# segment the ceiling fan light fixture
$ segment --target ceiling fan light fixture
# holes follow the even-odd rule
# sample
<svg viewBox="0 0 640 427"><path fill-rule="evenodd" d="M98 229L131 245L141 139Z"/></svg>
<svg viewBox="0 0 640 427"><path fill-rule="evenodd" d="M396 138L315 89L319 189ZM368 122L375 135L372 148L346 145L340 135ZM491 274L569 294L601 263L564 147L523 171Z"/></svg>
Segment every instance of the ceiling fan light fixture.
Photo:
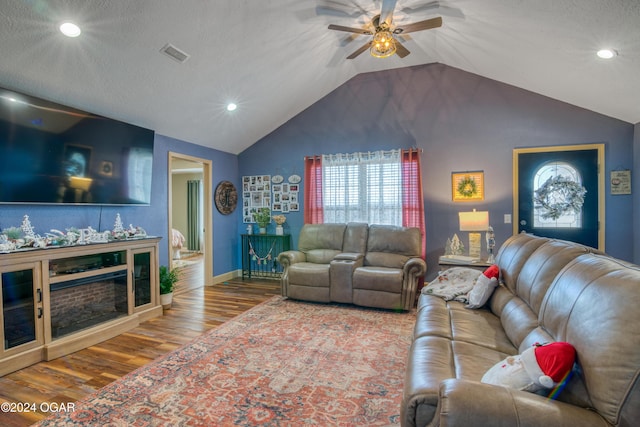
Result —
<svg viewBox="0 0 640 427"><path fill-rule="evenodd" d="M387 29L381 29L375 33L371 46L370 50L370 54L374 57L379 58L384 58L388 57L392 55L396 52L396 44L391 32Z"/></svg>

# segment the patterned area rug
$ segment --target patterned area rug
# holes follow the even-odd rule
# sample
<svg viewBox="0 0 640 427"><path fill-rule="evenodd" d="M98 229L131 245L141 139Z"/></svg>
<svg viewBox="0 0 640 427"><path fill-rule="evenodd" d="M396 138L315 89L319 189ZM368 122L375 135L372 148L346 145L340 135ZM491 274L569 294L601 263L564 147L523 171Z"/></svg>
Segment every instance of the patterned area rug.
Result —
<svg viewBox="0 0 640 427"><path fill-rule="evenodd" d="M133 372L76 403L75 412L58 414L41 422L40 426L98 425L125 426L275 426L302 425L381 426L398 425L406 358L415 319L415 313L400 313L347 306L304 303L275 297L197 338L191 343Z"/></svg>

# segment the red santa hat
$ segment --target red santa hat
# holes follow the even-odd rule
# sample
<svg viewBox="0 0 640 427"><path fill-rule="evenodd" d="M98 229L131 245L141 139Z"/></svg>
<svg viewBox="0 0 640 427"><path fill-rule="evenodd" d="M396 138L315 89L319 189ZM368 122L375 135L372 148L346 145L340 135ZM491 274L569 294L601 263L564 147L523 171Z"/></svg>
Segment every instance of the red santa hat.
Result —
<svg viewBox="0 0 640 427"><path fill-rule="evenodd" d="M496 280L499 276L499 267L495 264L494 264L489 267L483 272L483 275L490 279L492 278L496 278Z"/></svg>
<svg viewBox="0 0 640 427"><path fill-rule="evenodd" d="M486 286L493 285L492 290L497 284L497 280L499 276L499 270L498 266L494 264L487 268L476 280L476 285L482 285Z"/></svg>
<svg viewBox="0 0 640 427"><path fill-rule="evenodd" d="M521 355L521 359L524 367L531 379L537 384L546 388L552 388L559 384L572 369L575 361L575 348L570 344L566 342L556 342L544 345L537 345L526 350Z"/></svg>

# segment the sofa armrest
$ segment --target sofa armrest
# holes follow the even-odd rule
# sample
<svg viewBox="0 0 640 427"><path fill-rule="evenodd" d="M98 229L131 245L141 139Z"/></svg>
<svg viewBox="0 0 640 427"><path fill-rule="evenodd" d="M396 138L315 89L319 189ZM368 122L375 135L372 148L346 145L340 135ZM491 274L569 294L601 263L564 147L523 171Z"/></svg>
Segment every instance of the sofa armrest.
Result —
<svg viewBox="0 0 640 427"><path fill-rule="evenodd" d="M343 252L345 253L340 253L334 257L334 260L347 261L354 261L354 262L362 260L365 256L361 253L353 252Z"/></svg>
<svg viewBox="0 0 640 427"><path fill-rule="evenodd" d="M288 296L289 276L289 267L294 264L306 261L306 256L303 252L295 250L290 250L281 252L277 257L277 261L282 265L283 271L281 278L281 292L282 296Z"/></svg>
<svg viewBox="0 0 640 427"><path fill-rule="evenodd" d="M525 427L553 427L598 426L610 425L596 412L566 403L548 399L540 395L499 386L470 381L455 379L447 379L440 384L438 406L431 425L451 426L489 425L497 427L510 427L514 426Z"/></svg>
<svg viewBox="0 0 640 427"><path fill-rule="evenodd" d="M295 250L286 251L279 253L277 259L284 269L288 268L292 264L300 262L306 262L306 256L303 252Z"/></svg>
<svg viewBox="0 0 640 427"><path fill-rule="evenodd" d="M403 265L403 288L402 295L403 293L402 305L404 310L410 310L415 305L418 282L419 278L423 276L426 272L426 263L423 259L415 257L417 258L411 258Z"/></svg>
<svg viewBox="0 0 640 427"><path fill-rule="evenodd" d="M408 275L418 278L423 276L426 272L427 267L426 266L426 262L420 258L415 257L410 259L404 264L403 268L405 276Z"/></svg>

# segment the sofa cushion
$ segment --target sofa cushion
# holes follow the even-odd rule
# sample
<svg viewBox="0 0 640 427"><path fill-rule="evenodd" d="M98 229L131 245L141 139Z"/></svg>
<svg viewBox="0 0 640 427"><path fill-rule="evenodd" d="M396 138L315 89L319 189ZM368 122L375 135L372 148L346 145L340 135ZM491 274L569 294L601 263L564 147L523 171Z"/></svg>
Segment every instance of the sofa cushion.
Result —
<svg viewBox="0 0 640 427"><path fill-rule="evenodd" d="M538 326L538 314L542 300L553 279L570 260L588 252L586 247L573 243L544 239L544 243L531 252L520 266L520 271L513 286L516 296L504 306L503 312L497 313L501 318L503 327L512 342L519 348L527 335ZM529 248L535 245L528 244L524 246Z"/></svg>
<svg viewBox="0 0 640 427"><path fill-rule="evenodd" d="M510 341L501 326L500 319L488 310L483 309L475 310L469 310L465 308L464 304L456 301L445 301L437 297L422 294L419 299L414 330L414 338L422 336L439 336L457 341L464 342L503 354L517 354L518 350Z"/></svg>
<svg viewBox="0 0 640 427"><path fill-rule="evenodd" d="M353 288L399 293L402 291L403 271L400 269L369 266L371 267L360 267L355 269L353 276Z"/></svg>
<svg viewBox="0 0 640 427"><path fill-rule="evenodd" d="M510 354L501 352L482 346L471 343L458 341L452 341L453 355L453 361L455 368L455 378L476 381L480 381L484 373L501 360L510 356Z"/></svg>
<svg viewBox="0 0 640 427"><path fill-rule="evenodd" d="M369 265L393 268L402 268L410 257L421 257L421 238L419 228L408 228L386 225L370 225L369 230L367 244L367 252L365 256L364 264Z"/></svg>
<svg viewBox="0 0 640 427"><path fill-rule="evenodd" d="M416 321L414 328L413 339L417 338L421 336L438 336L449 339L453 338L451 325L449 304L443 299L431 296L423 295L419 296L416 317Z"/></svg>
<svg viewBox="0 0 640 427"><path fill-rule="evenodd" d="M368 231L369 227L367 223L348 223L344 233L344 240L342 250L343 252L347 252L365 254L368 235Z"/></svg>
<svg viewBox="0 0 640 427"><path fill-rule="evenodd" d="M500 319L488 310L467 310L462 303L452 302L449 304L450 310L452 334L454 340L468 343L505 354L515 354L519 351L512 343L500 325Z"/></svg>
<svg viewBox="0 0 640 427"><path fill-rule="evenodd" d="M311 287L324 287L329 288L329 272L330 264L319 264L307 262L300 262L302 263L297 263L290 266L288 272L289 284L293 284Z"/></svg>
<svg viewBox="0 0 640 427"><path fill-rule="evenodd" d="M293 284L289 284L288 289L287 297L289 298L302 300L306 301L321 302L326 303L331 302L330 295L330 289L327 287L313 287Z"/></svg>
<svg viewBox="0 0 640 427"><path fill-rule="evenodd" d="M550 240L523 233L508 238L501 246L496 257L496 262L500 267L501 271L500 275L501 281L509 289L515 293L516 282L522 267L532 253L540 246Z"/></svg>
<svg viewBox="0 0 640 427"><path fill-rule="evenodd" d="M361 306L397 310L403 310L405 309L402 302L402 294L383 291L379 291L366 289L353 289L353 304Z"/></svg>
<svg viewBox="0 0 640 427"><path fill-rule="evenodd" d="M301 229L298 242L298 250L305 252L314 249L327 249L342 252L344 235L346 224L305 224Z"/></svg>
<svg viewBox="0 0 640 427"><path fill-rule="evenodd" d="M516 283L516 292L536 314L539 312L540 306L549 286L562 268L570 261L579 256L588 252L588 248L577 244L563 241L552 241L547 242L540 246L531 254L522 267Z"/></svg>

